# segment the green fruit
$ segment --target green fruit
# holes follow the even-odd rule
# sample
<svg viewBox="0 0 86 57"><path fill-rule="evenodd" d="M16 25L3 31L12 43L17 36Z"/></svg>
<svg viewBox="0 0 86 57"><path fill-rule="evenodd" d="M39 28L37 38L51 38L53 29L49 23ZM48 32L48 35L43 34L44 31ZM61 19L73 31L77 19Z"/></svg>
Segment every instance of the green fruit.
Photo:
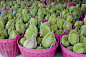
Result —
<svg viewBox="0 0 86 57"><path fill-rule="evenodd" d="M44 49L41 45L40 43L40 47L39 45L36 49Z"/></svg>
<svg viewBox="0 0 86 57"><path fill-rule="evenodd" d="M79 36L77 32L78 31L72 30L71 30L68 37L69 42L73 45L77 43L79 43Z"/></svg>
<svg viewBox="0 0 86 57"><path fill-rule="evenodd" d="M19 32L23 33L24 32L26 28L25 29L25 24L21 21L20 20L16 22L16 30Z"/></svg>
<svg viewBox="0 0 86 57"><path fill-rule="evenodd" d="M72 24L70 22L66 21L65 22L63 25L63 29L66 30L67 29L72 30Z"/></svg>
<svg viewBox="0 0 86 57"><path fill-rule="evenodd" d="M12 14L8 14L7 18L8 16L8 20L12 20L14 18Z"/></svg>
<svg viewBox="0 0 86 57"><path fill-rule="evenodd" d="M70 10L71 12L76 10L76 6L72 6L69 8L69 12Z"/></svg>
<svg viewBox="0 0 86 57"><path fill-rule="evenodd" d="M81 28L82 29L86 28L86 25L82 25Z"/></svg>
<svg viewBox="0 0 86 57"><path fill-rule="evenodd" d="M82 21L77 21L74 26L75 27L79 28L83 23Z"/></svg>
<svg viewBox="0 0 86 57"><path fill-rule="evenodd" d="M45 18L45 19L49 19L50 15L51 14L47 14Z"/></svg>
<svg viewBox="0 0 86 57"><path fill-rule="evenodd" d="M40 29L40 34L43 38L48 32L51 32L50 27L47 25L45 25L41 24Z"/></svg>
<svg viewBox="0 0 86 57"><path fill-rule="evenodd" d="M84 19L84 24L86 24L86 15Z"/></svg>
<svg viewBox="0 0 86 57"><path fill-rule="evenodd" d="M38 21L38 25L40 25L42 21L40 18Z"/></svg>
<svg viewBox="0 0 86 57"><path fill-rule="evenodd" d="M23 46L23 44L26 39L25 38L21 38L19 42L20 45Z"/></svg>
<svg viewBox="0 0 86 57"><path fill-rule="evenodd" d="M63 19L58 19L57 21L57 25L59 28L59 29L63 27L64 21Z"/></svg>
<svg viewBox="0 0 86 57"><path fill-rule="evenodd" d="M8 37L8 33L6 29L0 29L0 33L4 35L5 39L6 38Z"/></svg>
<svg viewBox="0 0 86 57"><path fill-rule="evenodd" d="M37 45L40 45L42 40L42 37L41 36L37 38Z"/></svg>
<svg viewBox="0 0 86 57"><path fill-rule="evenodd" d="M11 39L15 38L18 33L16 30L12 30L14 31L10 32L9 39Z"/></svg>
<svg viewBox="0 0 86 57"><path fill-rule="evenodd" d="M27 39L30 38L34 33L34 37L37 37L38 33L38 31L35 25L31 24L30 24L28 29L26 30L25 34L25 38Z"/></svg>
<svg viewBox="0 0 86 57"><path fill-rule="evenodd" d="M86 37L81 37L80 39L80 43L86 43Z"/></svg>
<svg viewBox="0 0 86 57"><path fill-rule="evenodd" d="M15 20L9 20L6 25L6 29L10 29L9 28L14 26L15 24Z"/></svg>
<svg viewBox="0 0 86 57"><path fill-rule="evenodd" d="M86 36L86 28L85 28L81 30L81 36L83 33L83 36Z"/></svg>
<svg viewBox="0 0 86 57"><path fill-rule="evenodd" d="M66 35L64 35L61 40L61 43L66 47L70 45L70 42L68 40L68 36Z"/></svg>
<svg viewBox="0 0 86 57"><path fill-rule="evenodd" d="M85 51L86 47L86 44L84 43L78 43L73 46L73 51L77 53L84 54L82 53L86 53L86 49Z"/></svg>
<svg viewBox="0 0 86 57"><path fill-rule="evenodd" d="M56 23L56 15L54 14L50 16L49 21L51 21L55 23Z"/></svg>
<svg viewBox="0 0 86 57"><path fill-rule="evenodd" d="M0 39L5 39L4 35L2 34L0 34Z"/></svg>
<svg viewBox="0 0 86 57"><path fill-rule="evenodd" d="M0 21L0 28L4 28L5 26L3 21L1 19Z"/></svg>
<svg viewBox="0 0 86 57"><path fill-rule="evenodd" d="M49 32L43 37L42 42L42 46L45 48L50 48L51 44L56 41L54 34L51 32Z"/></svg>
<svg viewBox="0 0 86 57"><path fill-rule="evenodd" d="M67 19L67 21L72 22L73 18L72 16L68 16Z"/></svg>
<svg viewBox="0 0 86 57"><path fill-rule="evenodd" d="M67 49L71 51L73 51L73 46L68 46Z"/></svg>
<svg viewBox="0 0 86 57"><path fill-rule="evenodd" d="M28 14L24 14L23 17L24 22L28 22L30 19L30 14L26 13Z"/></svg>
<svg viewBox="0 0 86 57"><path fill-rule="evenodd" d="M56 33L63 33L63 30L57 30Z"/></svg>
<svg viewBox="0 0 86 57"><path fill-rule="evenodd" d="M51 31L55 32L57 29L57 25L55 23L51 23L51 26L50 27Z"/></svg>
<svg viewBox="0 0 86 57"><path fill-rule="evenodd" d="M36 26L37 24L37 20L34 18L32 18L28 21L30 22L34 25Z"/></svg>

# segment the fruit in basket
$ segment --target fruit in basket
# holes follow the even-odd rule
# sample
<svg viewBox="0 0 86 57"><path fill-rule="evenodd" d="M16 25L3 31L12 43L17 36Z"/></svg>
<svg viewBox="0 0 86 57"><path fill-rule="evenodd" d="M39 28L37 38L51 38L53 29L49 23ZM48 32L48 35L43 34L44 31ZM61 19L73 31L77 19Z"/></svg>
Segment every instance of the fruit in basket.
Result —
<svg viewBox="0 0 86 57"><path fill-rule="evenodd" d="M36 27L37 23L37 20L34 18L32 18L28 21L32 23L31 24L35 25Z"/></svg>
<svg viewBox="0 0 86 57"><path fill-rule="evenodd" d="M68 13L68 12L67 8L66 10L63 10L62 13L62 17L64 17L64 15Z"/></svg>
<svg viewBox="0 0 86 57"><path fill-rule="evenodd" d="M37 25L40 25L42 21L42 19L39 19L37 23L39 24Z"/></svg>
<svg viewBox="0 0 86 57"><path fill-rule="evenodd" d="M70 22L66 21L65 22L63 25L63 29L66 30L67 29L72 30L72 24Z"/></svg>
<svg viewBox="0 0 86 57"><path fill-rule="evenodd" d="M23 33L25 29L25 24L21 21L20 20L16 22L16 30L19 32Z"/></svg>
<svg viewBox="0 0 86 57"><path fill-rule="evenodd" d="M23 9L22 11L23 15L26 14L27 14L27 9Z"/></svg>
<svg viewBox="0 0 86 57"><path fill-rule="evenodd" d="M50 15L51 14L47 14L45 17L45 19L49 19Z"/></svg>
<svg viewBox="0 0 86 57"><path fill-rule="evenodd" d="M9 28L14 26L15 24L15 20L9 20L6 25L6 29L10 29Z"/></svg>
<svg viewBox="0 0 86 57"><path fill-rule="evenodd" d="M7 18L8 16L8 20L12 20L14 18L12 14L8 14Z"/></svg>
<svg viewBox="0 0 86 57"><path fill-rule="evenodd" d="M86 28L86 25L82 25L81 28L82 29Z"/></svg>
<svg viewBox="0 0 86 57"><path fill-rule="evenodd" d="M51 21L55 23L56 23L56 19L57 21L55 13L51 15L49 19L49 21Z"/></svg>
<svg viewBox="0 0 86 57"><path fill-rule="evenodd" d="M40 43L40 47L39 45L36 49L44 49L41 45Z"/></svg>
<svg viewBox="0 0 86 57"><path fill-rule="evenodd" d="M32 36L25 41L24 42L23 46L26 48L31 49L33 49L37 47L36 37L35 39L34 35L34 33Z"/></svg>
<svg viewBox="0 0 86 57"><path fill-rule="evenodd" d="M25 40L26 42L26 38L21 38L19 42L19 43L22 47Z"/></svg>
<svg viewBox="0 0 86 57"><path fill-rule="evenodd" d="M62 42L63 46L68 47L70 44L69 40L68 42L68 37L69 36L65 35L63 37L62 35L61 44Z"/></svg>
<svg viewBox="0 0 86 57"><path fill-rule="evenodd" d="M72 22L73 18L72 16L68 16L67 19L67 21Z"/></svg>
<svg viewBox="0 0 86 57"><path fill-rule="evenodd" d="M86 28L85 28L81 30L81 36L83 33L83 36L86 36Z"/></svg>
<svg viewBox="0 0 86 57"><path fill-rule="evenodd" d="M0 28L4 28L5 26L3 21L1 19L0 21Z"/></svg>
<svg viewBox="0 0 86 57"><path fill-rule="evenodd" d="M86 15L84 19L84 24L86 24Z"/></svg>
<svg viewBox="0 0 86 57"><path fill-rule="evenodd" d="M62 6L60 4L56 6L58 8L56 9L63 10Z"/></svg>
<svg viewBox="0 0 86 57"><path fill-rule="evenodd" d="M37 37L38 33L37 35L38 31L35 25L31 24L30 24L28 29L27 29L25 33L25 37L26 39L30 38L33 34L34 32L34 37Z"/></svg>
<svg viewBox="0 0 86 57"><path fill-rule="evenodd" d="M38 19L44 19L44 13L42 12L41 11L38 15Z"/></svg>
<svg viewBox="0 0 86 57"><path fill-rule="evenodd" d="M51 31L55 32L57 29L57 24L56 24L52 22L50 27Z"/></svg>
<svg viewBox="0 0 86 57"><path fill-rule="evenodd" d="M75 29L76 27L79 28L80 28L83 23L82 21L76 21L76 23L74 25Z"/></svg>
<svg viewBox="0 0 86 57"><path fill-rule="evenodd" d="M28 23L25 24L25 27L29 27L30 24L28 20Z"/></svg>
<svg viewBox="0 0 86 57"><path fill-rule="evenodd" d="M30 14L26 13L28 14L24 14L23 17L24 22L28 22L30 19Z"/></svg>
<svg viewBox="0 0 86 57"><path fill-rule="evenodd" d="M68 46L67 49L71 51L73 51L73 46Z"/></svg>
<svg viewBox="0 0 86 57"><path fill-rule="evenodd" d="M86 53L85 47L86 49L86 43L78 43L73 46L73 51L77 53L84 54L82 53Z"/></svg>
<svg viewBox="0 0 86 57"><path fill-rule="evenodd" d="M57 19L57 25L59 29L63 27L64 21L65 23L64 19Z"/></svg>
<svg viewBox="0 0 86 57"><path fill-rule="evenodd" d="M79 36L77 32L78 31L72 30L71 30L68 37L69 42L73 45L77 43L79 43Z"/></svg>
<svg viewBox="0 0 86 57"><path fill-rule="evenodd" d="M6 37L7 39L8 35L7 29L0 29L0 33L4 35L5 39Z"/></svg>
<svg viewBox="0 0 86 57"><path fill-rule="evenodd" d="M2 34L0 34L0 39L5 39L4 35Z"/></svg>
<svg viewBox="0 0 86 57"><path fill-rule="evenodd" d="M41 23L40 30L40 34L43 38L48 32L51 32L50 27L47 25L45 25Z"/></svg>
<svg viewBox="0 0 86 57"><path fill-rule="evenodd" d="M43 37L42 42L42 46L45 48L50 48L51 44L56 41L54 34L51 32L49 32Z"/></svg>
<svg viewBox="0 0 86 57"><path fill-rule="evenodd" d="M9 39L11 39L15 38L18 33L16 30L12 30L12 32L10 32Z"/></svg>
<svg viewBox="0 0 86 57"><path fill-rule="evenodd" d="M82 36L80 38L80 43L86 43L86 37ZM82 33L82 35L83 35L83 34Z"/></svg>
<svg viewBox="0 0 86 57"><path fill-rule="evenodd" d="M48 25L50 28L50 22L52 21L47 21L49 22L44 22L43 25Z"/></svg>
<svg viewBox="0 0 86 57"><path fill-rule="evenodd" d="M76 10L76 6L71 6L69 9L70 13L71 12Z"/></svg>
<svg viewBox="0 0 86 57"><path fill-rule="evenodd" d="M63 33L63 30L59 29L61 30L58 30L54 33Z"/></svg>
<svg viewBox="0 0 86 57"><path fill-rule="evenodd" d="M37 45L40 45L42 40L42 36L40 35L41 36L37 38Z"/></svg>

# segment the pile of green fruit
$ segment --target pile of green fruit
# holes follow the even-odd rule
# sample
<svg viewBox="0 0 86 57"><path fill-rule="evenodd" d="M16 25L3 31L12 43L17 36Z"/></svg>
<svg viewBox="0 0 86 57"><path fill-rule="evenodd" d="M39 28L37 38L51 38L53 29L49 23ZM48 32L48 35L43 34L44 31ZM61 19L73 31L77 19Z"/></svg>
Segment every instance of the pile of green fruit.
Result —
<svg viewBox="0 0 86 57"><path fill-rule="evenodd" d="M28 29L26 31L24 37L20 39L19 44L24 47L30 49L45 49L50 48L51 44L56 41L55 37L53 33L52 31L51 33L49 26L44 24L39 28L41 28L40 32L40 36L38 35L38 31L35 25L34 24L30 24ZM43 33L44 30L45 33Z"/></svg>

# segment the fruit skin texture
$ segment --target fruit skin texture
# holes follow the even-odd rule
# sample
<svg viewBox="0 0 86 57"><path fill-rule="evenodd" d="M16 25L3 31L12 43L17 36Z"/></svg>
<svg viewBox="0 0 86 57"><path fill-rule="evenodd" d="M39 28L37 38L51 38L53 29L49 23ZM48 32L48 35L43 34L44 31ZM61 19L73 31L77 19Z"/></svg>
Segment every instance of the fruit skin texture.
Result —
<svg viewBox="0 0 86 57"><path fill-rule="evenodd" d="M75 11L76 7L75 6L71 6L69 9L69 11Z"/></svg>
<svg viewBox="0 0 86 57"><path fill-rule="evenodd" d="M25 37L26 39L30 38L33 34L34 32L34 37L37 37L38 33L38 31L35 25L31 24L30 24L28 29L27 29L25 33Z"/></svg>
<svg viewBox="0 0 86 57"><path fill-rule="evenodd" d="M0 22L0 28L4 28L4 26L5 26L3 21L1 19Z"/></svg>
<svg viewBox="0 0 86 57"><path fill-rule="evenodd" d="M19 32L23 33L25 29L25 24L21 21L17 21L16 24L16 30Z"/></svg>
<svg viewBox="0 0 86 57"><path fill-rule="evenodd" d="M79 28L83 23L82 21L77 21L74 26L75 27Z"/></svg>
<svg viewBox="0 0 86 57"><path fill-rule="evenodd" d="M61 30L57 30L56 33L63 33L63 31Z"/></svg>
<svg viewBox="0 0 86 57"><path fill-rule="evenodd" d="M37 24L37 20L34 18L32 18L28 21L30 22L34 25L36 26Z"/></svg>
<svg viewBox="0 0 86 57"><path fill-rule="evenodd" d="M41 45L40 43L40 47L39 45L36 49L44 49Z"/></svg>
<svg viewBox="0 0 86 57"><path fill-rule="evenodd" d="M66 30L67 29L72 30L72 24L70 22L66 21L65 22L63 25L63 29Z"/></svg>
<svg viewBox="0 0 86 57"><path fill-rule="evenodd" d="M86 43L78 43L73 46L73 51L77 53L84 54L82 53L86 53Z"/></svg>
<svg viewBox="0 0 86 57"><path fill-rule="evenodd" d="M86 15L84 19L84 24L86 24Z"/></svg>
<svg viewBox="0 0 86 57"><path fill-rule="evenodd" d="M66 35L64 35L61 40L62 44L66 47L70 45L70 42L68 40L68 36Z"/></svg>
<svg viewBox="0 0 86 57"><path fill-rule="evenodd" d="M21 38L19 42L20 45L23 46L23 44L26 39L25 38Z"/></svg>
<svg viewBox="0 0 86 57"><path fill-rule="evenodd" d="M83 33L83 36L86 36L86 28L85 28L81 30L81 36Z"/></svg>
<svg viewBox="0 0 86 57"><path fill-rule="evenodd" d="M71 51L73 51L73 46L68 46L67 49Z"/></svg>
<svg viewBox="0 0 86 57"><path fill-rule="evenodd" d="M0 29L0 33L4 35L5 39L6 38L8 37L8 33L6 29Z"/></svg>
<svg viewBox="0 0 86 57"><path fill-rule="evenodd" d="M11 39L15 38L18 33L15 29L14 31L11 32L9 36L9 39Z"/></svg>
<svg viewBox="0 0 86 57"><path fill-rule="evenodd" d="M10 29L9 28L14 26L15 22L15 20L9 20L6 25L6 29Z"/></svg>
<svg viewBox="0 0 86 57"><path fill-rule="evenodd" d="M50 27L46 25L41 25L40 28L40 34L43 38L48 32L51 32Z"/></svg>
<svg viewBox="0 0 86 57"><path fill-rule="evenodd" d="M0 34L0 39L5 39L4 35L2 34Z"/></svg>
<svg viewBox="0 0 86 57"><path fill-rule="evenodd" d="M73 45L77 43L79 43L79 37L78 33L74 30L71 30L68 37L69 42Z"/></svg>
<svg viewBox="0 0 86 57"><path fill-rule="evenodd" d="M40 45L42 40L42 37L38 37L37 40L37 45Z"/></svg>
<svg viewBox="0 0 86 57"><path fill-rule="evenodd" d="M81 37L80 39L80 43L86 43L86 37Z"/></svg>
<svg viewBox="0 0 86 57"><path fill-rule="evenodd" d="M42 46L45 48L50 48L51 44L56 41L54 34L51 32L48 33L43 37L42 42Z"/></svg>
<svg viewBox="0 0 86 57"><path fill-rule="evenodd" d="M54 14L50 16L49 21L54 21L52 22L56 23L56 15Z"/></svg>
<svg viewBox="0 0 86 57"><path fill-rule="evenodd" d="M33 36L32 36L25 41L24 42L23 46L26 48L31 49L38 47L37 46L36 38Z"/></svg>

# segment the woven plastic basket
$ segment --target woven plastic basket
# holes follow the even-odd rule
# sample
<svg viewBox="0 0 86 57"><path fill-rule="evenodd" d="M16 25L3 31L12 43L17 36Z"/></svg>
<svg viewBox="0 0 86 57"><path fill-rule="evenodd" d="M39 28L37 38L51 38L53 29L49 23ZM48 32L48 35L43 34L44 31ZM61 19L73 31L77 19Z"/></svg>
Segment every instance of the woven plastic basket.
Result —
<svg viewBox="0 0 86 57"><path fill-rule="evenodd" d="M18 38L21 38L22 36L22 34L23 33L19 33L15 36L17 37L13 39L0 39L0 54L4 57L15 57L20 54L20 53L17 43ZM18 37L16 36L21 35L20 37Z"/></svg>
<svg viewBox="0 0 86 57"><path fill-rule="evenodd" d="M86 57L86 54L79 54L71 51L67 49L61 44L61 46L63 57Z"/></svg>
<svg viewBox="0 0 86 57"><path fill-rule="evenodd" d="M64 4L69 4L70 7L73 6L77 5L75 4L77 3L69 2L64 2Z"/></svg>
<svg viewBox="0 0 86 57"><path fill-rule="evenodd" d="M53 57L55 53L59 43L59 39L58 42L57 44L57 41L52 43L51 47L46 49L29 49L25 48L20 45L18 44L20 43L18 43L21 38L19 38L17 42L20 49L21 53L23 56L24 57ZM56 43L56 44L53 48L52 46ZM38 32L38 34L39 34L39 33ZM24 35L23 34L23 36L24 36Z"/></svg>

